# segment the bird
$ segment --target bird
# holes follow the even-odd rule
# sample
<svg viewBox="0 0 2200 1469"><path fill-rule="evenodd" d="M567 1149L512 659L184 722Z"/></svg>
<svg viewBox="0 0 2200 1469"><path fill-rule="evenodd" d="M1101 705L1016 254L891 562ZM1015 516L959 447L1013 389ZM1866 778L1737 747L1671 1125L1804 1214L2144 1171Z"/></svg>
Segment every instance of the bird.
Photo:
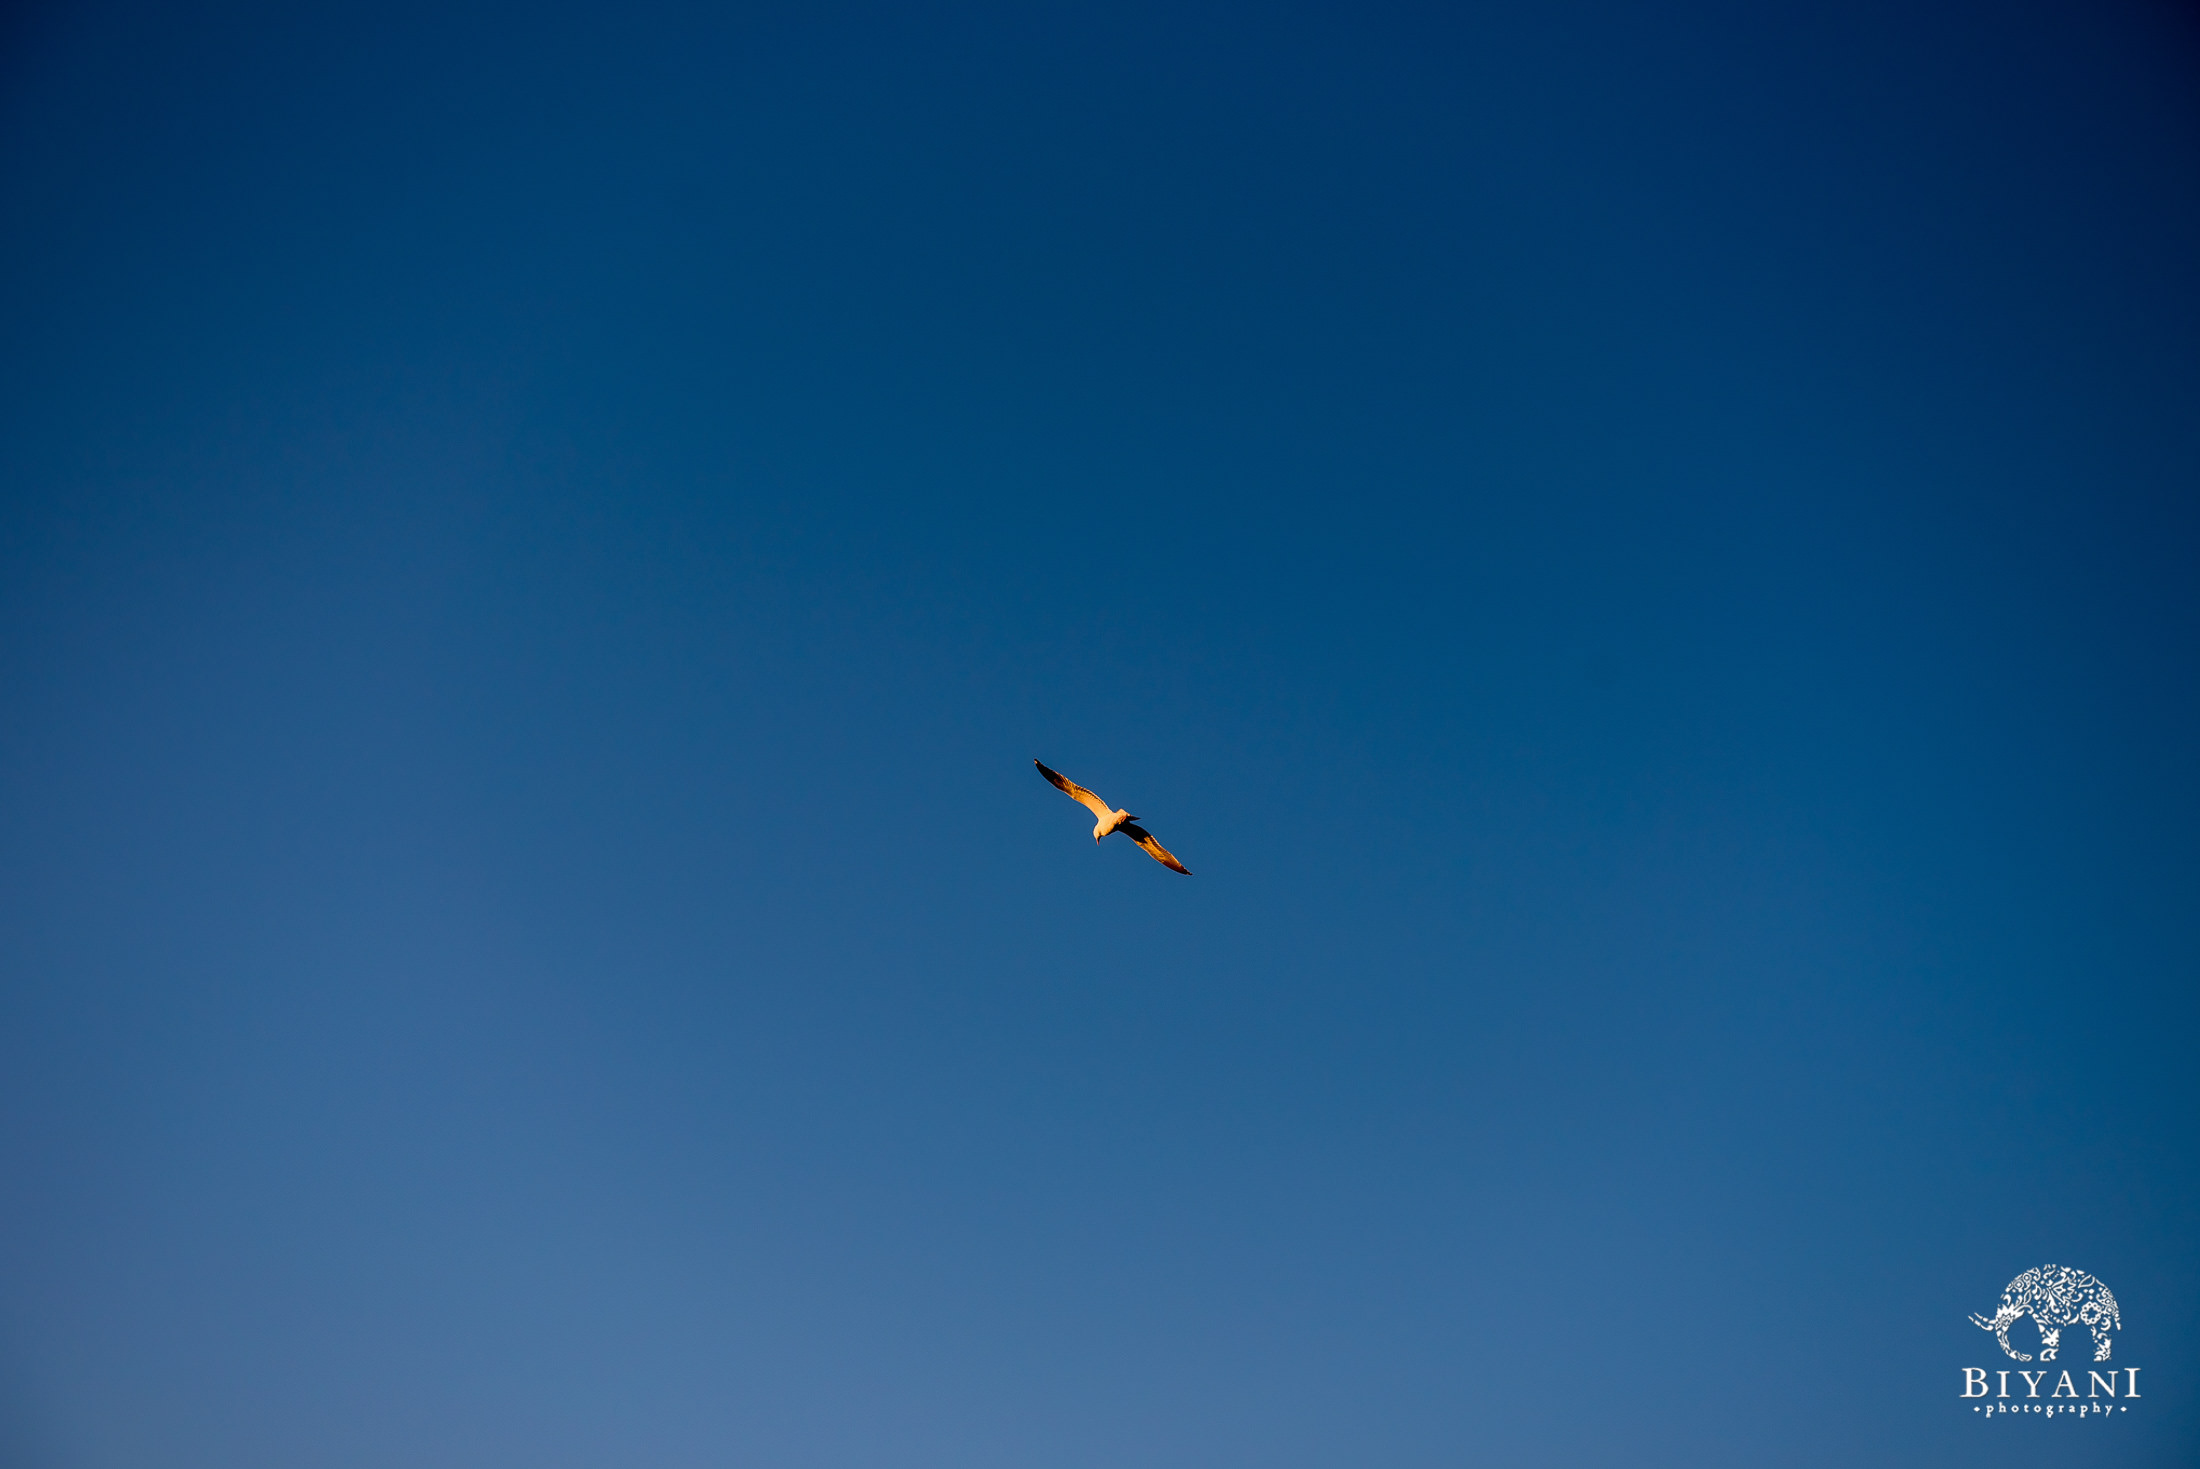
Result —
<svg viewBox="0 0 2200 1469"><path fill-rule="evenodd" d="M1137 823L1140 819L1124 809L1110 809L1103 799L1034 758L1034 766L1047 781L1096 814L1098 821L1093 830L1095 844L1107 835L1119 831L1129 836L1156 861L1180 874L1190 875L1190 870Z"/></svg>

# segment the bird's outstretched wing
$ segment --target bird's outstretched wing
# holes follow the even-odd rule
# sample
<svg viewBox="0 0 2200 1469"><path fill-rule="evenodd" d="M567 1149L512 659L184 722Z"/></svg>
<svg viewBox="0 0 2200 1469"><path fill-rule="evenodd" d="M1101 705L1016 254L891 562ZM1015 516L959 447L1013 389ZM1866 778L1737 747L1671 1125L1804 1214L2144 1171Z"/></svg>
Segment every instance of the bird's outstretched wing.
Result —
<svg viewBox="0 0 2200 1469"><path fill-rule="evenodd" d="M1093 793L1034 759L1034 764L1041 775L1060 790L1091 810L1104 821L1114 814L1110 807Z"/></svg>
<svg viewBox="0 0 2200 1469"><path fill-rule="evenodd" d="M1127 823L1117 829L1129 836L1155 860L1181 874L1190 875L1190 870L1140 826Z"/></svg>

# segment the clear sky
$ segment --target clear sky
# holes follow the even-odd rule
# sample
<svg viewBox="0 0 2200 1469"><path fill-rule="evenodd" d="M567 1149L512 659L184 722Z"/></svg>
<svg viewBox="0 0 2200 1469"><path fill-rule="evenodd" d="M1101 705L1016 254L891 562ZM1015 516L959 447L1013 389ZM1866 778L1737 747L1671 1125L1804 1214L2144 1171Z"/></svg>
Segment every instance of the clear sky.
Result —
<svg viewBox="0 0 2200 1469"><path fill-rule="evenodd" d="M29 1469L1232 1466L2191 1464L2200 1425L2200 14L2168 3L1379 4L154 5L16 5L0 33L0 1463ZM2015 1368L1967 1317L2051 1261L2108 1283L2143 1400L2109 1417L1980 1416L1958 1397L1962 1367ZM1196 875L1170 874L1044 785L1035 756L1141 815Z"/></svg>

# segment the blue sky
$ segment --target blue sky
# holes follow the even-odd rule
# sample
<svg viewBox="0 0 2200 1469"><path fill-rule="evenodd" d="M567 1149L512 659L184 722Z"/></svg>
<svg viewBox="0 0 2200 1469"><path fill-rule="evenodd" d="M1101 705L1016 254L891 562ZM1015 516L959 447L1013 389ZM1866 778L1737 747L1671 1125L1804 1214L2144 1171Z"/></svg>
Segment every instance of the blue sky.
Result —
<svg viewBox="0 0 2200 1469"><path fill-rule="evenodd" d="M0 1464L50 1466L2178 1464L2200 1449L2200 1095L2196 1095L2200 21L2169 4L1409 7L24 7L0 39ZM1963 1366L2014 1367L1966 1318L2044 1262L2086 1268L2115 1289L2144 1402L2109 1420L1980 1419L1958 1397ZM1040 782L1034 756L1140 813L1197 876L1166 873Z"/></svg>

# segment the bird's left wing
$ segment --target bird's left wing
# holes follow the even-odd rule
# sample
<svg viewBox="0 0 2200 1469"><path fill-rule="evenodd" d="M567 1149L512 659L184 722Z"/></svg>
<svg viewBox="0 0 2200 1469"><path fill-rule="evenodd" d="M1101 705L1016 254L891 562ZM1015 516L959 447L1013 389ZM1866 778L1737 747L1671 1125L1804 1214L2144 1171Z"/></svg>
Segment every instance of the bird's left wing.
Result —
<svg viewBox="0 0 2200 1469"><path fill-rule="evenodd" d="M1118 829L1128 835L1155 860L1181 874L1190 875L1190 870L1140 826L1127 823Z"/></svg>
<svg viewBox="0 0 2200 1469"><path fill-rule="evenodd" d="M1104 821L1113 815L1111 809L1095 794L1035 759L1033 763L1041 775L1052 784L1092 811Z"/></svg>

